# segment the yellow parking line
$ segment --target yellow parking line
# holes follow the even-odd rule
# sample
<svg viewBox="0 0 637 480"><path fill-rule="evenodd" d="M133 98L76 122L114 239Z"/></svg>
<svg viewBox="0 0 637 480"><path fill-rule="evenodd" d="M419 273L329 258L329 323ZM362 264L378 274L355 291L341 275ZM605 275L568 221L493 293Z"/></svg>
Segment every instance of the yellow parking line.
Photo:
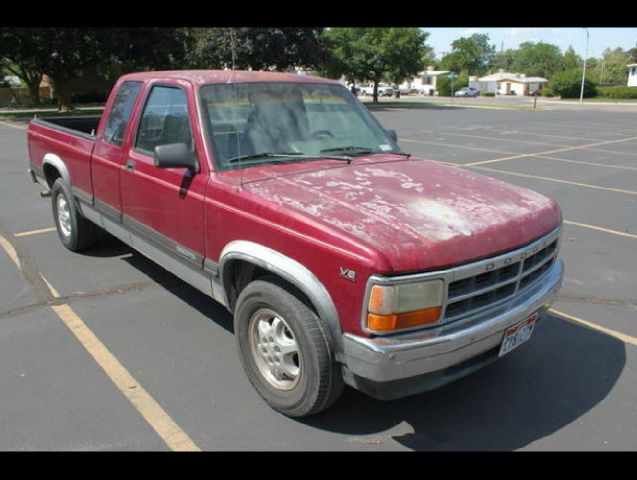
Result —
<svg viewBox="0 0 637 480"><path fill-rule="evenodd" d="M602 141L603 139L581 137L568 135L554 134L544 133L536 131L522 131L516 130L516 134L530 135L551 137L558 138L572 139L579 140L585 140L587 141L596 140ZM553 127L551 130L553 133L555 130Z"/></svg>
<svg viewBox="0 0 637 480"><path fill-rule="evenodd" d="M551 127L551 132L553 129L564 130L564 126L570 132L574 129L579 129L584 132L591 131L595 134L612 135L610 134L633 135L637 132L634 128L624 127L620 127L613 129L604 128L604 130L600 129L600 125L595 125L588 123L584 124L575 122L563 121L559 121L558 124ZM629 133L619 132L618 128L625 130L629 130ZM546 127L541 124L534 124L534 126ZM608 127L608 125L604 125L601 127ZM576 136L571 138L577 138Z"/></svg>
<svg viewBox="0 0 637 480"><path fill-rule="evenodd" d="M633 195L637 195L637 191L628 190L616 188L606 187L575 182L547 177L538 176L502 170L498 170L490 168L470 165L465 164L460 167L466 167L498 173L522 177L542 180L571 185L588 188Z"/></svg>
<svg viewBox="0 0 637 480"><path fill-rule="evenodd" d="M487 136L482 135L468 134L462 133L448 132L449 135L462 136L491 140L501 141L505 142L527 144L538 145L542 145L551 147L564 147L567 145L561 144L550 144L542 142L531 141L525 140L520 140L507 138Z"/></svg>
<svg viewBox="0 0 637 480"><path fill-rule="evenodd" d="M607 164L592 162L580 161L576 160L564 159L550 156L542 155L537 155L537 158L541 158L558 161L570 163L602 167L637 171L637 167L632 167L620 165L612 164Z"/></svg>
<svg viewBox="0 0 637 480"><path fill-rule="evenodd" d="M49 227L45 228L36 230L28 231L17 233L14 234L14 237L21 237L34 235L53 232L56 231L56 227Z"/></svg>
<svg viewBox="0 0 637 480"><path fill-rule="evenodd" d="M21 263L17 253L12 244L8 241L0 234L0 245L5 251L9 257L19 270L21 270Z"/></svg>
<svg viewBox="0 0 637 480"><path fill-rule="evenodd" d="M47 287L53 298L59 298L60 296L59 292L54 288L50 282L46 279L42 273L38 273L43 281Z"/></svg>
<svg viewBox="0 0 637 480"><path fill-rule="evenodd" d="M53 310L102 369L120 391L131 403L172 451L199 451L199 448L116 358L72 309L68 304L50 306ZM20 260L12 244L0 235L0 244L15 264L21 270ZM41 273L40 275L54 298L59 298L59 293Z"/></svg>
<svg viewBox="0 0 637 480"><path fill-rule="evenodd" d="M593 152L608 153L622 155L637 156L637 153L633 152L624 152L608 150L604 149L591 148L587 150L589 150ZM630 142L627 143L630 145Z"/></svg>
<svg viewBox="0 0 637 480"><path fill-rule="evenodd" d="M631 137L626 139L607 141L583 145L567 147L563 148L540 152L520 154L511 156L482 161L463 164L463 166L474 166L487 164L509 160L520 158L538 156L564 152L583 149L587 149L592 147L625 142L629 140L637 139L637 137Z"/></svg>
<svg viewBox="0 0 637 480"><path fill-rule="evenodd" d="M86 325L74 311L67 304L51 306L60 319L64 323L117 387L161 438L172 451L199 451L200 449L128 371Z"/></svg>
<svg viewBox="0 0 637 480"><path fill-rule="evenodd" d="M594 323L580 318L572 315L570 315L552 308L551 307L550 312L567 319L584 325L595 330L602 332L608 335L618 339L626 343L631 344L637 346L637 338L603 326Z"/></svg>
<svg viewBox="0 0 637 480"><path fill-rule="evenodd" d="M597 226L576 222L567 220L563 220L563 223L580 227L587 228L603 232L625 237L637 239L637 234L633 234L619 231Z"/></svg>
<svg viewBox="0 0 637 480"><path fill-rule="evenodd" d="M402 138L399 142L412 142L417 143L438 145L448 147L477 151L495 153L513 154L514 152L493 149L489 149L476 147L471 147L460 145L441 142L410 139Z"/></svg>

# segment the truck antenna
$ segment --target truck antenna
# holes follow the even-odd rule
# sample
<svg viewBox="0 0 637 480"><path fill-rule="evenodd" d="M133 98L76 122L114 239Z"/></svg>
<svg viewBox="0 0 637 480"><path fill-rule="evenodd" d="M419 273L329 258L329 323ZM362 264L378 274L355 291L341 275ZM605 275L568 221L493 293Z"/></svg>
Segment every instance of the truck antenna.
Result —
<svg viewBox="0 0 637 480"><path fill-rule="evenodd" d="M237 93L236 70L236 52L235 39L234 28L230 28L231 45L232 67L232 80L234 87L233 112L235 122L237 118ZM237 145L237 155L239 159L240 181L240 187L243 188L243 171L241 157L240 147L239 132L237 131L235 136Z"/></svg>

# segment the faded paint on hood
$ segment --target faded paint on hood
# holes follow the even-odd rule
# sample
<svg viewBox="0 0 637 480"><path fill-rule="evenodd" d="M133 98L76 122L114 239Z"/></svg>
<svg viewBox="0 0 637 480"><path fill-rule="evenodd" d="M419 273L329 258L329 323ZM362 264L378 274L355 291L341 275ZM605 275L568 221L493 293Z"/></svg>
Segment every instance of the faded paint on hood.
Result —
<svg viewBox="0 0 637 480"><path fill-rule="evenodd" d="M432 161L396 159L393 155L381 162L379 157L356 158L352 164L320 169L287 165L284 171L277 172L278 166L245 170L244 188L262 198L303 213L326 225L347 233L358 243L363 243L386 257L394 272L420 271L465 263L519 247L547 233L561 223L561 212L556 203L543 195L502 181Z"/></svg>

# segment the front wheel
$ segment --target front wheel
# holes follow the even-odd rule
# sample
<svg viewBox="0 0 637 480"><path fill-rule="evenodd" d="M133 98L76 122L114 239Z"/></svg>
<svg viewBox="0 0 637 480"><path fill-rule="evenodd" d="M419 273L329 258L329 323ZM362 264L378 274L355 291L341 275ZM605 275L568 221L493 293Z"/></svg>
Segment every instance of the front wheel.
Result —
<svg viewBox="0 0 637 480"><path fill-rule="evenodd" d="M296 296L289 292L285 285L274 278L270 281L262 280L252 281L241 293L237 301L234 324L238 350L244 369L253 386L272 408L290 417L302 417L316 414L327 408L337 400L343 389L342 373L335 359L320 321L315 313Z"/></svg>

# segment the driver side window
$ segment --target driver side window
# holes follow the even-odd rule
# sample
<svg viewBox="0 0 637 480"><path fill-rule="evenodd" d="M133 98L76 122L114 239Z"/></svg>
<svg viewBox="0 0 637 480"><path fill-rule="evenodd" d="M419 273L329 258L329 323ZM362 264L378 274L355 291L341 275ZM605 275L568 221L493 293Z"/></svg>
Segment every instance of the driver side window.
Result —
<svg viewBox="0 0 637 480"><path fill-rule="evenodd" d="M179 143L185 143L191 147L193 143L188 110L186 93L178 87L154 86L149 95L141 118L135 143L135 149L153 155L155 145L161 145Z"/></svg>

